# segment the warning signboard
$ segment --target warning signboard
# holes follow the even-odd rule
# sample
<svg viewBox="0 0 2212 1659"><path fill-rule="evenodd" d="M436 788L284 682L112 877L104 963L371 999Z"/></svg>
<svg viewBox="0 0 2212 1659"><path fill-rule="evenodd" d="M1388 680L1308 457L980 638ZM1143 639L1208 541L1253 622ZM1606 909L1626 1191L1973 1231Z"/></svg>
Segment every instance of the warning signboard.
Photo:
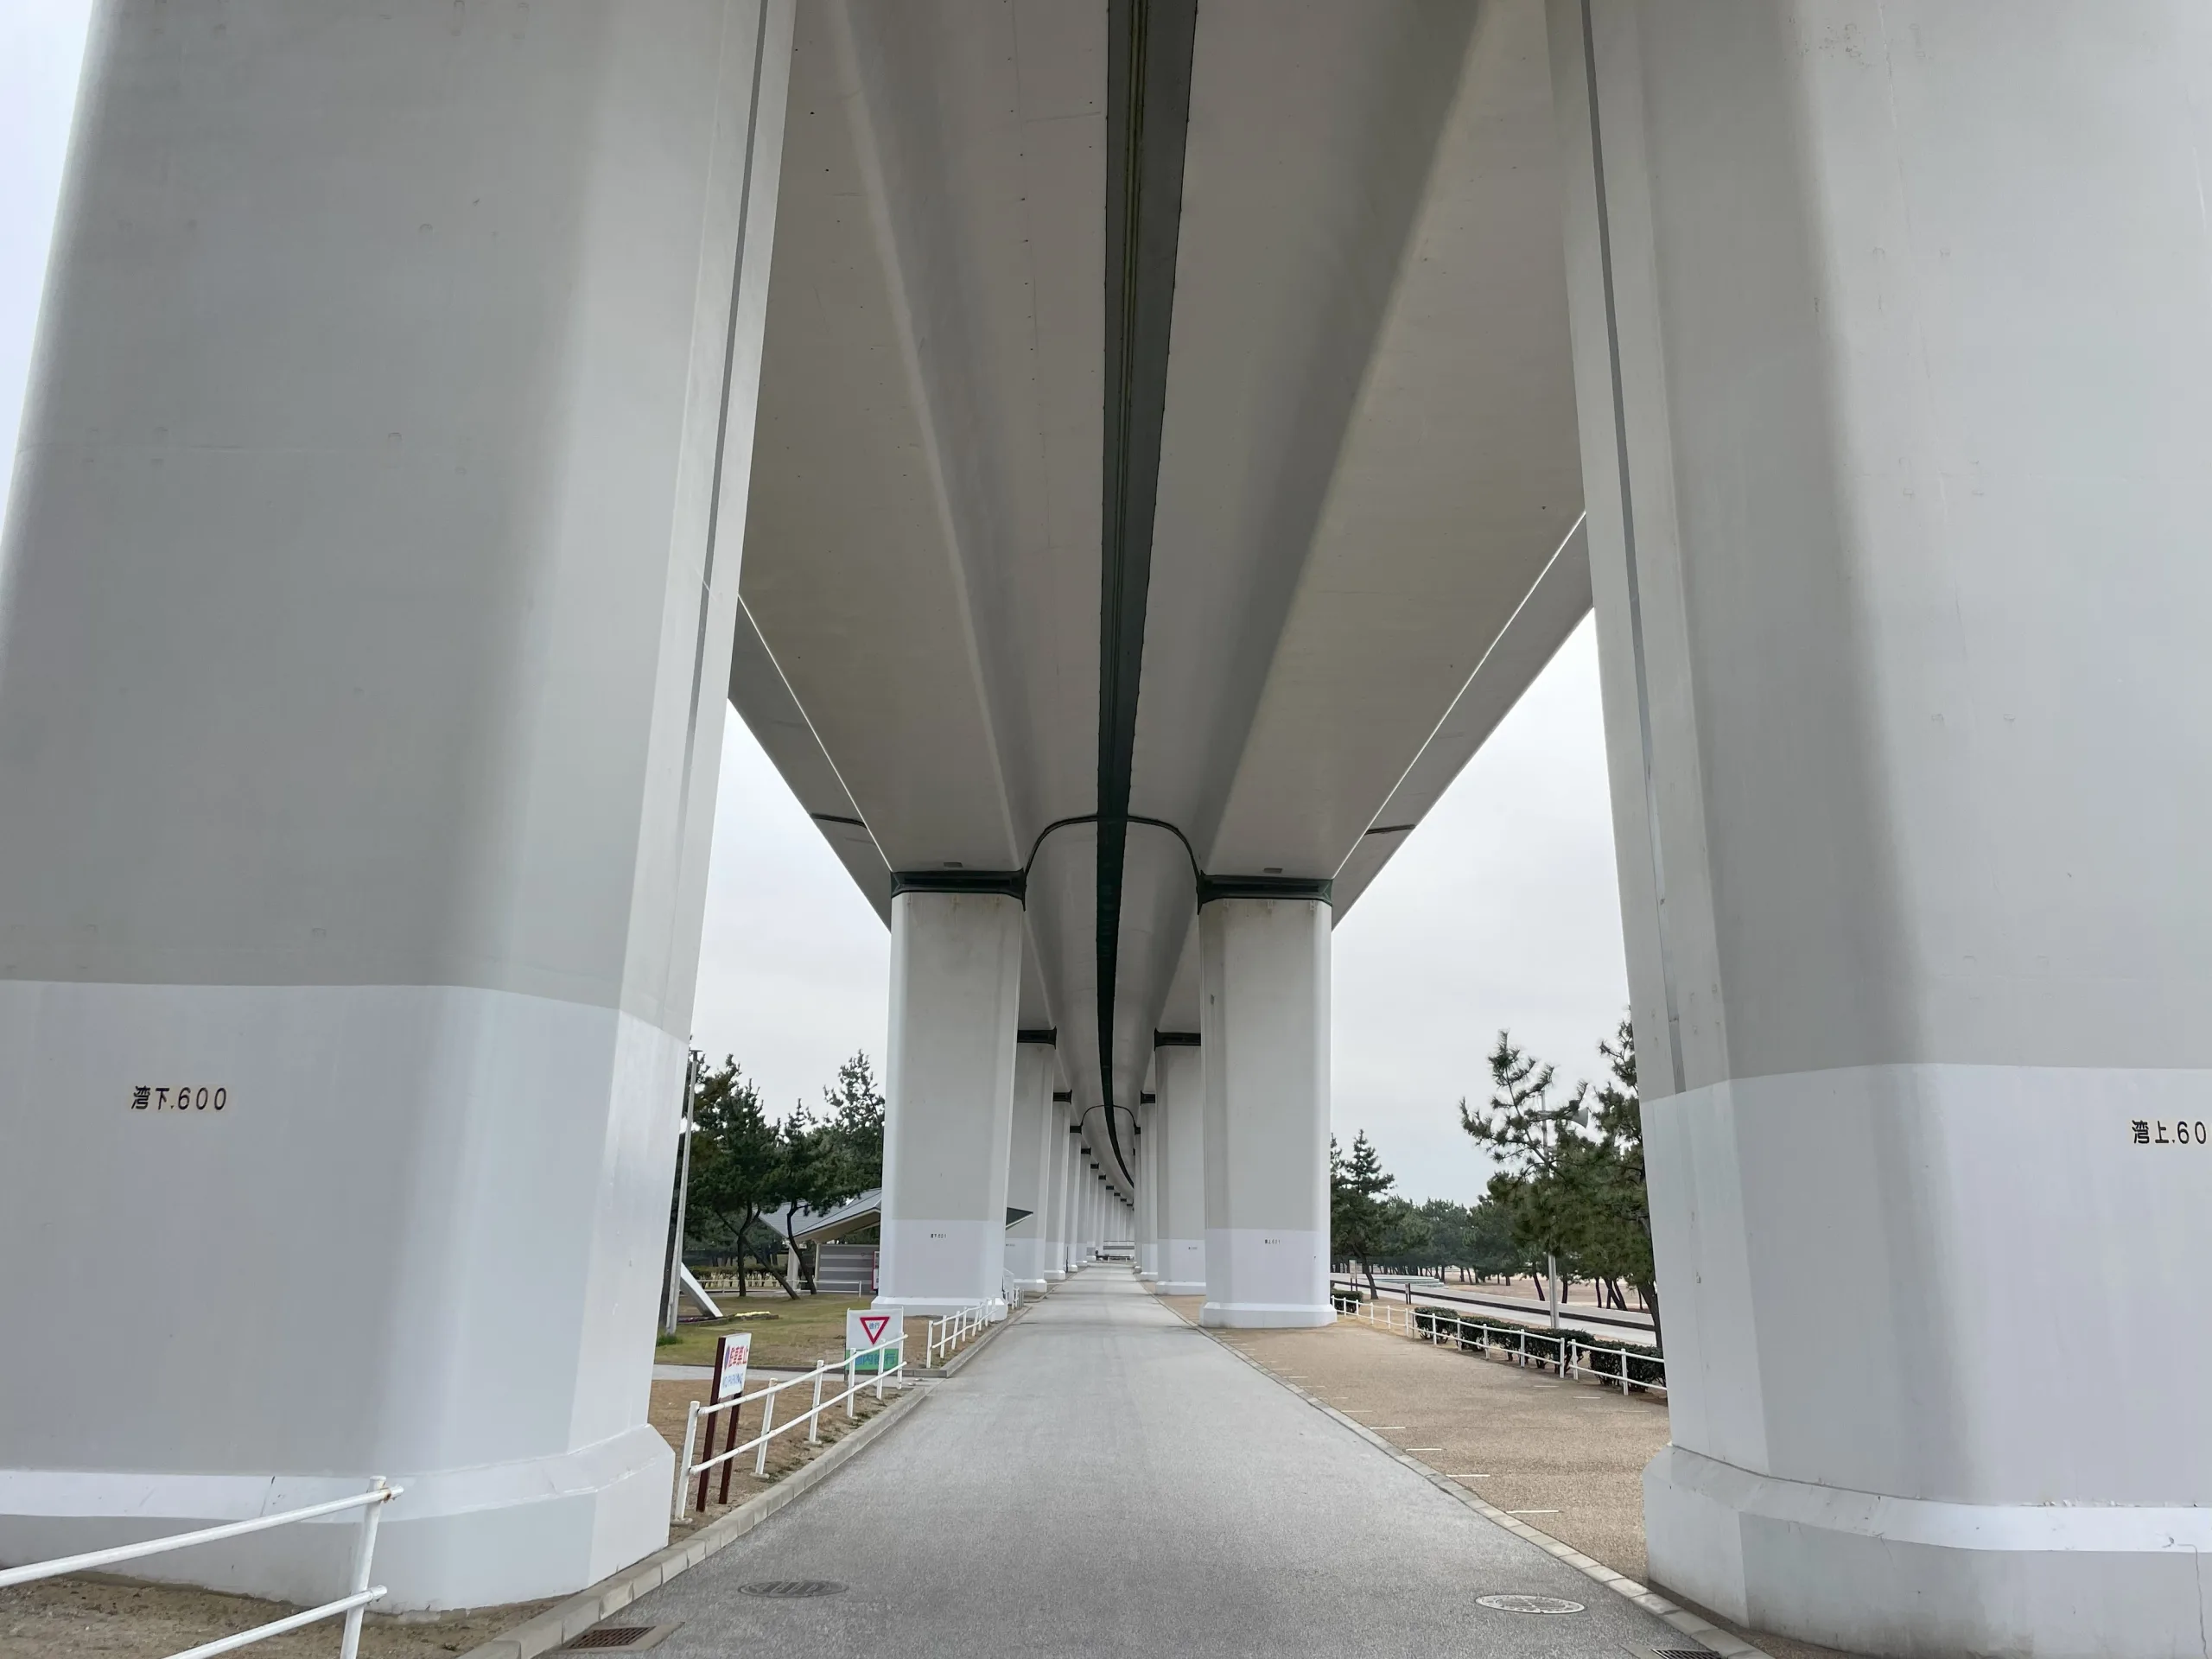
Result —
<svg viewBox="0 0 2212 1659"><path fill-rule="evenodd" d="M903 1344L904 1308L879 1303L871 1307L849 1309L847 1315L846 1347L848 1357L860 1355L855 1369L865 1373L897 1363L903 1345L888 1355L867 1351L880 1349L886 1344Z"/></svg>
<svg viewBox="0 0 2212 1659"><path fill-rule="evenodd" d="M742 1395L749 1361L751 1332L721 1336L717 1343L712 1403Z"/></svg>

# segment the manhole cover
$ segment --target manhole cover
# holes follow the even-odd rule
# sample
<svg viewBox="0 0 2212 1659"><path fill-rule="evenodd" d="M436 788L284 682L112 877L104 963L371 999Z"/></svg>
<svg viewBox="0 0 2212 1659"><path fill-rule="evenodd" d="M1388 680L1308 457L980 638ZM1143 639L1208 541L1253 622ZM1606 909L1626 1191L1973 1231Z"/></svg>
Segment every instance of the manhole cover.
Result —
<svg viewBox="0 0 2212 1659"><path fill-rule="evenodd" d="M828 1596L844 1592L848 1586L839 1582L817 1580L763 1580L740 1586L740 1592L751 1596L775 1599L798 1599Z"/></svg>
<svg viewBox="0 0 2212 1659"><path fill-rule="evenodd" d="M1547 1596L1509 1593L1477 1597L1478 1604L1491 1609L1526 1614L1572 1614L1586 1611L1585 1605L1571 1600Z"/></svg>
<svg viewBox="0 0 2212 1659"><path fill-rule="evenodd" d="M587 1631L565 1645L560 1651L641 1652L656 1646L678 1626L672 1623L652 1626L603 1626Z"/></svg>

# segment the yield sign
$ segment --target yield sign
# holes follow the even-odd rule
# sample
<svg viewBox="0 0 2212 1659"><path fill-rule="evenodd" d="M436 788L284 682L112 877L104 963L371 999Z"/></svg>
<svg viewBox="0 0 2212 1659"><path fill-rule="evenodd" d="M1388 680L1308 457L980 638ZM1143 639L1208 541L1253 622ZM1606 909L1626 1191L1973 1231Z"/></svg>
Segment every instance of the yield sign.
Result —
<svg viewBox="0 0 2212 1659"><path fill-rule="evenodd" d="M879 1304L874 1307L849 1309L846 1317L845 1347L849 1355L864 1354L887 1342L898 1343L903 1332L904 1308L896 1305ZM897 1363L896 1359L882 1355L873 1355L856 1363L860 1370L871 1371Z"/></svg>

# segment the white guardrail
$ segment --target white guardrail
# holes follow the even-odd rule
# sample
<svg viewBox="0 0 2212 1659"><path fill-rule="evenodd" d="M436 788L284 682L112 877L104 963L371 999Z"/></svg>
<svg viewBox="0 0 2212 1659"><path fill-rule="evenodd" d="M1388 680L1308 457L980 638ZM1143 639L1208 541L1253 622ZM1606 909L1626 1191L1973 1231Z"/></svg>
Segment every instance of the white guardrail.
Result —
<svg viewBox="0 0 2212 1659"><path fill-rule="evenodd" d="M992 1303L978 1302L928 1322L925 1335L925 1369L935 1369L941 1355L948 1357L963 1344L994 1324ZM1020 1305L1020 1291L1008 1286L1003 1298L1009 1313Z"/></svg>
<svg viewBox="0 0 2212 1659"><path fill-rule="evenodd" d="M856 1416L855 1397L873 1383L880 1402L887 1377L904 1377L904 1336L821 1364L808 1372L711 1404L690 1403L672 1505L672 1519L682 1522L690 1508L690 1478L698 1477L697 1506L704 1510L711 1471L720 1466L723 1471L718 1502L728 1503L734 1461L747 1451L755 1452L754 1475L764 1475L770 1441L804 1425L810 1443L819 1443L821 1414L842 1403L849 1420ZM784 1391L811 1383L810 1408L779 1424L774 1421L776 1397ZM741 1444L735 1439L743 1407L758 1402L760 1407L759 1433ZM729 1413L727 1448L717 1454L714 1450L715 1417ZM828 1401L822 1396L825 1379L841 1373L846 1387ZM696 1461L701 1421L708 1422L706 1457ZM871 1355L876 1358L873 1368L861 1365ZM885 1363L893 1351L899 1355L895 1363Z"/></svg>
<svg viewBox="0 0 2212 1659"><path fill-rule="evenodd" d="M404 1489L389 1486L379 1478L363 1493L292 1510L0 1571L0 1589L73 1573L93 1571L175 1550L219 1541L359 1508L362 1510L348 1592L336 1599L172 1655L168 1659L208 1659L343 1613L345 1621L340 1638L340 1659L356 1659L362 1615L367 1605L388 1593L384 1586L368 1584L378 1523L384 1506Z"/></svg>
<svg viewBox="0 0 2212 1659"><path fill-rule="evenodd" d="M1502 1357L1505 1363L1548 1368L1567 1380L1589 1380L1610 1386L1617 1383L1624 1395L1636 1389L1666 1395L1664 1357L1596 1343L1573 1332L1551 1332L1497 1320L1471 1320L1446 1309L1426 1305L1402 1306L1358 1295L1357 1287L1346 1281L1332 1281L1332 1298L1358 1299L1354 1308L1338 1307L1374 1327L1433 1343L1451 1342L1464 1350L1471 1347L1486 1357ZM1611 1356L1616 1363L1611 1372L1594 1363L1599 1356ZM1630 1363L1656 1371L1657 1376L1631 1376ZM1493 1335L1510 1331L1515 1339L1510 1345Z"/></svg>

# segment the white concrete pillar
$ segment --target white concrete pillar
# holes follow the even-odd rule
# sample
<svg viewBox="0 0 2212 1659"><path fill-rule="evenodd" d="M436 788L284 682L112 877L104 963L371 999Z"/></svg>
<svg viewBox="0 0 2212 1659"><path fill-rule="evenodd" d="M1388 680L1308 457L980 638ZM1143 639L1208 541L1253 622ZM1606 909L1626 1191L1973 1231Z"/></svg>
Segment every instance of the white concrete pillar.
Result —
<svg viewBox="0 0 2212 1659"><path fill-rule="evenodd" d="M1066 1274L1068 1225L1067 1173L1072 1143L1061 1102L1055 1096L1048 1102L1045 1116L1046 1147L1046 1228L1044 1249L1044 1276L1049 1283L1063 1281Z"/></svg>
<svg viewBox="0 0 2212 1659"><path fill-rule="evenodd" d="M1054 1052L1049 1037L1033 1041L1026 1037L1017 1044L1012 1127L1009 1140L1007 1207L1030 1212L1007 1226L1004 1248L1006 1277L1024 1292L1040 1292L1046 1288L1047 1203L1046 1182L1052 1119L1056 1116L1052 1098Z"/></svg>
<svg viewBox="0 0 2212 1659"><path fill-rule="evenodd" d="M2212 1322L2200 1316L2212 1243L2212 775L2206 767L2212 603L2212 325L2201 160L2212 139L2212 31L2194 0L2063 3L1562 4L1553 6L1553 68L1567 166L1574 355L1619 857L1671 1400L1672 1441L1645 1477L1652 1580L1751 1625L1864 1653L2196 1654L2211 1608L2198 1565L2212 1545Z"/></svg>
<svg viewBox="0 0 2212 1659"><path fill-rule="evenodd" d="M1155 1132L1157 1101L1140 1105L1136 1115L1138 1152L1137 1190L1134 1209L1138 1277L1149 1282L1157 1281L1156 1197L1159 1190L1154 1151L1158 1137Z"/></svg>
<svg viewBox="0 0 2212 1659"><path fill-rule="evenodd" d="M1203 1294L1206 1289L1205 1193L1204 1173L1204 1087L1203 1050L1194 1042L1164 1043L1155 1050L1155 1059L1161 1210L1160 1288L1164 1294Z"/></svg>
<svg viewBox="0 0 2212 1659"><path fill-rule="evenodd" d="M982 1302L1002 1306L1008 1155L1014 1109L1019 982L1023 940L1021 903L1008 893L906 890L893 897L880 1301L934 1315Z"/></svg>
<svg viewBox="0 0 2212 1659"><path fill-rule="evenodd" d="M1331 908L1321 897L1221 897L1200 910L1207 1298L1200 1314L1205 1325L1241 1327L1320 1325L1334 1320L1327 1294Z"/></svg>
<svg viewBox="0 0 2212 1659"><path fill-rule="evenodd" d="M399 1484L375 1554L391 1611L561 1596L664 1543L672 1455L645 1420L747 495L791 38L790 5L543 3L529 16L328 0L235 0L217 26L151 7L104 7L92 33L0 564L0 1307L9 1359L0 1421L0 1560L23 1561ZM353 1530L334 1523L132 1567L259 1594L315 1601L342 1578Z"/></svg>

